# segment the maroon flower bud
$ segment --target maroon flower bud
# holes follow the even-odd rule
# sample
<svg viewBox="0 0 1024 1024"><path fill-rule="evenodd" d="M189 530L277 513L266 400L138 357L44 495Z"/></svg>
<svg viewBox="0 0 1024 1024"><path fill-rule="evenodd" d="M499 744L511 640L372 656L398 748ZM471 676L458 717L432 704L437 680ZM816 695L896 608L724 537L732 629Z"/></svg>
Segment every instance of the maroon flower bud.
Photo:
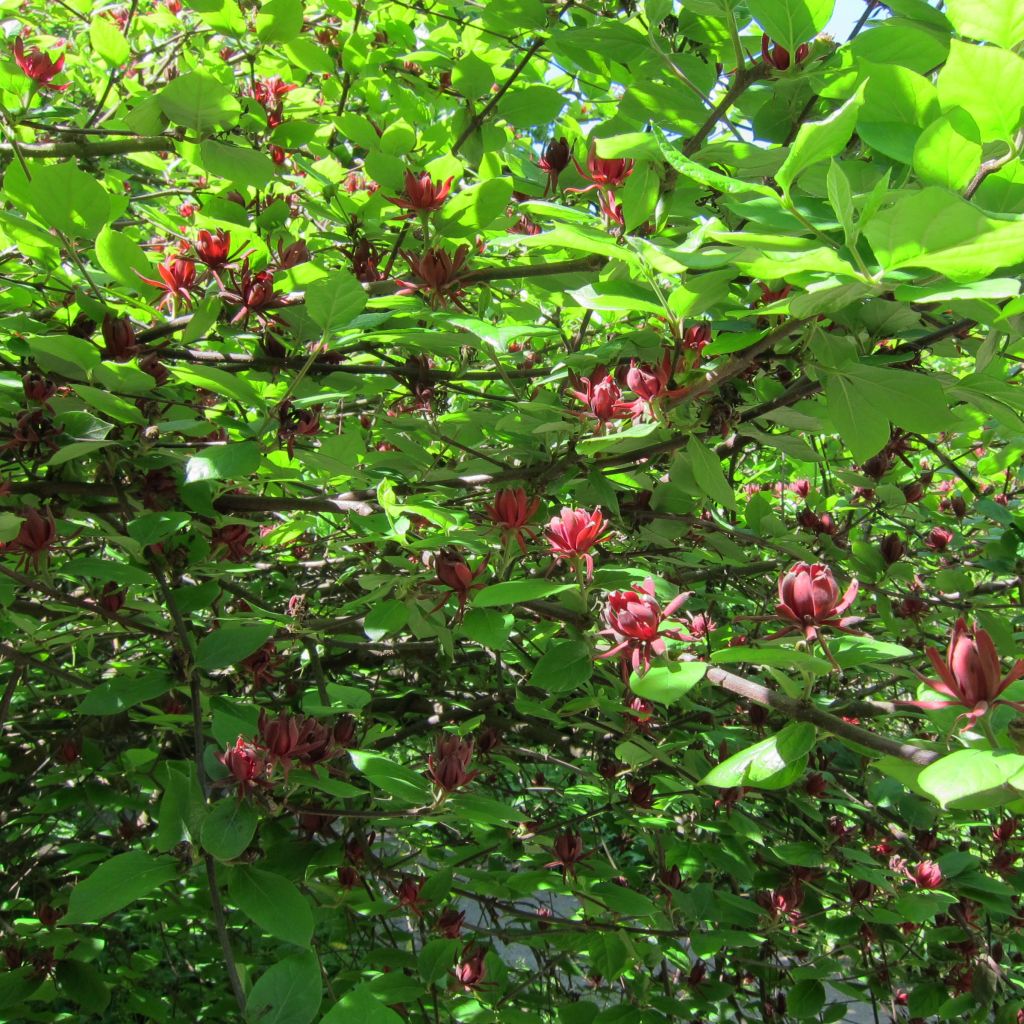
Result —
<svg viewBox="0 0 1024 1024"><path fill-rule="evenodd" d="M698 323L691 326L684 331L682 344L684 348L700 354L712 341L712 334L710 325L706 323Z"/></svg>
<svg viewBox="0 0 1024 1024"><path fill-rule="evenodd" d="M538 165L549 177L544 191L544 195L557 190L559 174L567 167L571 157L571 149L565 137L550 140L546 145Z"/></svg>
<svg viewBox="0 0 1024 1024"><path fill-rule="evenodd" d="M423 910L421 892L426 879L406 876L400 883L396 891L400 905L408 909L417 916L422 916Z"/></svg>
<svg viewBox="0 0 1024 1024"><path fill-rule="evenodd" d="M353 716L347 714L340 717L333 729L331 734L333 743L338 749L348 749L355 746L357 739L357 721Z"/></svg>
<svg viewBox="0 0 1024 1024"><path fill-rule="evenodd" d="M952 532L942 527L937 526L930 531L924 542L925 546L936 553L944 551L952 540L954 536Z"/></svg>
<svg viewBox="0 0 1024 1024"><path fill-rule="evenodd" d="M644 780L636 780L628 784L628 799L629 803L636 807L643 809L649 809L653 806L654 792L654 788L651 782Z"/></svg>
<svg viewBox="0 0 1024 1024"><path fill-rule="evenodd" d="M1018 819L1011 817L1004 820L992 828L991 834L993 842L998 846L1005 846L1016 833L1019 826Z"/></svg>
<svg viewBox="0 0 1024 1024"><path fill-rule="evenodd" d="M56 752L57 759L66 765L74 764L81 756L81 748L79 742L73 739L65 739L59 745Z"/></svg>
<svg viewBox="0 0 1024 1024"><path fill-rule="evenodd" d="M444 910L435 921L435 930L445 938L454 939L460 936L465 917L465 911L459 911L452 906Z"/></svg>
<svg viewBox="0 0 1024 1024"><path fill-rule="evenodd" d="M540 497L528 499L526 491L522 488L499 490L491 504L485 510L491 520L502 529L503 540L509 541L515 538L524 556L527 552L523 535L534 541L537 535L526 527L538 510L540 503Z"/></svg>
<svg viewBox="0 0 1024 1024"><path fill-rule="evenodd" d="M38 373L28 372L22 378L23 389L27 399L41 404L48 405L48 401L56 391L56 387L53 382Z"/></svg>
<svg viewBox="0 0 1024 1024"><path fill-rule="evenodd" d="M38 904L36 908L36 915L38 920L43 927L50 928L54 926L67 911L53 908L49 903L43 901Z"/></svg>
<svg viewBox="0 0 1024 1024"><path fill-rule="evenodd" d="M943 881L943 876L939 865L931 861L922 861L916 865L913 873L907 871L908 877L912 879L919 888L932 890L939 888Z"/></svg>
<svg viewBox="0 0 1024 1024"><path fill-rule="evenodd" d="M469 771L473 750L473 740L465 741L451 734L443 734L437 738L435 752L428 757L428 775L435 784L446 795L468 784L480 773L476 770Z"/></svg>
<svg viewBox="0 0 1024 1024"><path fill-rule="evenodd" d="M138 364L140 369L154 378L154 386L160 387L166 384L170 375L168 369L160 361L157 352L151 352L140 359Z"/></svg>
<svg viewBox="0 0 1024 1024"><path fill-rule="evenodd" d="M950 509L959 521L965 517L967 511L967 507L965 499L961 495L957 494L949 498Z"/></svg>
<svg viewBox="0 0 1024 1024"><path fill-rule="evenodd" d="M924 485L919 480L903 486L902 490L907 503L917 503L924 497L925 491Z"/></svg>
<svg viewBox="0 0 1024 1024"><path fill-rule="evenodd" d="M679 867L674 865L669 869L663 869L659 874L659 882L665 887L670 889L677 890L681 888L683 880Z"/></svg>
<svg viewBox="0 0 1024 1024"><path fill-rule="evenodd" d="M502 731L494 726L485 726L478 731L476 737L476 746L477 752L481 755L486 755L499 747L503 741Z"/></svg>
<svg viewBox="0 0 1024 1024"><path fill-rule="evenodd" d="M277 252L277 266L281 269L289 269L311 260L311 255L305 240L299 240L285 247L282 242L278 241Z"/></svg>
<svg viewBox="0 0 1024 1024"><path fill-rule="evenodd" d="M252 791L255 787L265 785L268 766L262 752L252 743L239 736L234 746L217 755L218 759L225 767L230 777L220 783L226 785L237 784L240 797Z"/></svg>
<svg viewBox="0 0 1024 1024"><path fill-rule="evenodd" d="M598 763L597 770L601 777L610 782L615 780L620 773L625 769L625 765L610 758L604 757Z"/></svg>
<svg viewBox="0 0 1024 1024"><path fill-rule="evenodd" d="M917 619L928 610L928 605L926 601L919 597L914 595L910 595L902 599L898 606L894 610L895 617L904 618Z"/></svg>
<svg viewBox="0 0 1024 1024"><path fill-rule="evenodd" d="M98 602L99 606L106 612L112 615L116 615L124 605L126 596L123 590L119 589L116 583L112 581L106 583L101 592Z"/></svg>
<svg viewBox="0 0 1024 1024"><path fill-rule="evenodd" d="M30 564L35 571L40 570L40 565L48 560L49 552L57 537L56 525L52 510L47 509L43 515L33 508L24 508L21 513L23 521L18 533L12 541L0 546L9 551L22 553L18 564L26 569Z"/></svg>
<svg viewBox="0 0 1024 1024"><path fill-rule="evenodd" d="M875 885L864 879L857 879L850 884L850 892L852 900L856 903L861 903L869 901L874 896L876 889Z"/></svg>
<svg viewBox="0 0 1024 1024"><path fill-rule="evenodd" d="M889 566L900 560L906 552L905 544L894 532L883 538L879 545L879 549L883 560L887 566Z"/></svg>
<svg viewBox="0 0 1024 1024"><path fill-rule="evenodd" d="M816 799L823 796L827 791L828 785L827 780L821 773L812 773L806 779L804 785L804 790L806 794Z"/></svg>
<svg viewBox="0 0 1024 1024"><path fill-rule="evenodd" d="M350 890L360 883L360 877L356 868L349 865L342 865L337 870L337 875L338 881L343 889Z"/></svg>
<svg viewBox="0 0 1024 1024"><path fill-rule="evenodd" d="M790 66L791 60L790 53L778 43L774 43L767 34L763 34L761 45L762 54L766 64L780 71L786 71ZM805 42L798 46L794 55L796 65L801 64L807 57L809 53L809 47Z"/></svg>
<svg viewBox="0 0 1024 1024"><path fill-rule="evenodd" d="M242 524L230 524L213 530L211 537L211 546L214 552L223 550L227 559L233 562L242 562L248 560L252 553L250 546L252 535L251 528Z"/></svg>
<svg viewBox="0 0 1024 1024"><path fill-rule="evenodd" d="M556 859L548 863L547 867L557 866L561 868L564 875L574 876L576 866L586 855L583 850L583 840L578 834L571 832L566 832L558 835L555 840L553 848Z"/></svg>
<svg viewBox="0 0 1024 1024"><path fill-rule="evenodd" d="M812 532L819 532L821 521L818 515L812 510L808 508L804 508L797 514L797 522L802 528Z"/></svg>
<svg viewBox="0 0 1024 1024"><path fill-rule="evenodd" d="M606 424L620 415L622 392L610 374L605 374L602 366L590 376L579 379L577 387L571 391L572 395L586 407L587 411L577 414L584 418L595 420L595 433L601 433Z"/></svg>
<svg viewBox="0 0 1024 1024"><path fill-rule="evenodd" d="M469 946L464 953L461 961L455 966L455 981L467 991L477 988L484 980L486 973L486 969L484 961L485 952L482 948Z"/></svg>
<svg viewBox="0 0 1024 1024"><path fill-rule="evenodd" d="M891 458L886 452L882 452L866 461L861 468L864 474L878 481L887 473L891 466Z"/></svg>
<svg viewBox="0 0 1024 1024"><path fill-rule="evenodd" d="M128 316L115 317L108 313L104 315L102 326L102 333L106 348L107 357L119 362L124 362L134 357L138 351L138 345L133 327Z"/></svg>

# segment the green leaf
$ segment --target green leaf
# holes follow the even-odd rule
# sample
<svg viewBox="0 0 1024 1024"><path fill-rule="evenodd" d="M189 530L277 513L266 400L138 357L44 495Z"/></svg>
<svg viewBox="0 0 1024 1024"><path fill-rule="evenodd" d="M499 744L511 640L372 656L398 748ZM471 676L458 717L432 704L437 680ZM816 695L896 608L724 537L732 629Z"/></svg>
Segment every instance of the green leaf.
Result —
<svg viewBox="0 0 1024 1024"><path fill-rule="evenodd" d="M803 1020L817 1017L824 1006L826 999L826 991L821 982L815 979L804 979L796 983L787 993L787 1011L799 1020Z"/></svg>
<svg viewBox="0 0 1024 1024"><path fill-rule="evenodd" d="M436 982L452 971L457 956L461 948L461 944L458 939L438 938L427 941L420 951L417 960L419 972L422 979L428 984Z"/></svg>
<svg viewBox="0 0 1024 1024"><path fill-rule="evenodd" d="M670 704L682 698L703 679L708 666L702 662L672 662L666 665L657 664L644 675L631 679L630 688L638 696L664 704Z"/></svg>
<svg viewBox="0 0 1024 1024"><path fill-rule="evenodd" d="M513 186L511 178L490 178L477 185L463 189L449 199L439 213L438 229L442 235L450 237L465 237L490 226L498 217L503 216L512 196Z"/></svg>
<svg viewBox="0 0 1024 1024"><path fill-rule="evenodd" d="M331 1010L327 1012L321 1020L321 1024L389 1024L403 1024L403 1018L376 998L368 984L362 984L345 994Z"/></svg>
<svg viewBox="0 0 1024 1024"><path fill-rule="evenodd" d="M490 585L477 592L472 602L475 607L488 608L539 600L556 594L575 589L574 585L539 579L509 581Z"/></svg>
<svg viewBox="0 0 1024 1024"><path fill-rule="evenodd" d="M270 623L242 624L226 625L216 629L202 637L198 643L196 653L196 664L201 670L209 672L226 668L235 665L262 647L276 633L276 627Z"/></svg>
<svg viewBox="0 0 1024 1024"><path fill-rule="evenodd" d="M258 979L248 996L245 1013L247 1024L311 1024L318 1012L322 999L322 978L318 960L314 952L302 952L285 958L272 966Z"/></svg>
<svg viewBox="0 0 1024 1024"><path fill-rule="evenodd" d="M124 63L129 57L131 53L130 45L124 34L117 25L105 12L94 17L90 24L89 36L93 51L101 57L109 66L116 67Z"/></svg>
<svg viewBox="0 0 1024 1024"><path fill-rule="evenodd" d="M245 441L212 446L202 450L200 454L191 457L186 464L185 473L185 483L191 483L204 480L214 480L237 481L257 471L261 464L261 456L258 444L253 441Z"/></svg>
<svg viewBox="0 0 1024 1024"><path fill-rule="evenodd" d="M98 348L87 340L69 335L52 335L44 337L31 337L26 340L34 359L44 372L52 372L78 380L87 377L90 370L98 366L102 360Z"/></svg>
<svg viewBox="0 0 1024 1024"><path fill-rule="evenodd" d="M229 127L235 123L241 111L241 104L217 79L196 70L174 79L157 94L155 98L162 112L172 123L184 126L191 132L203 134L216 127Z"/></svg>
<svg viewBox="0 0 1024 1024"><path fill-rule="evenodd" d="M314 926L313 913L307 900L291 881L278 874L246 866L232 868L229 878L229 893L231 901L266 932L275 937L302 947L310 945Z"/></svg>
<svg viewBox="0 0 1024 1024"><path fill-rule="evenodd" d="M400 800L415 804L430 803L430 788L424 776L415 772L380 755L361 751L350 750L349 754L355 767L371 781L374 785Z"/></svg>
<svg viewBox="0 0 1024 1024"><path fill-rule="evenodd" d="M841 106L823 121L802 124L783 164L775 176L777 182L787 197L795 180L803 171L817 163L838 155L846 146L855 128L859 111L864 101L865 84L863 82L856 92Z"/></svg>
<svg viewBox="0 0 1024 1024"><path fill-rule="evenodd" d="M89 877L79 882L71 892L67 913L62 920L63 925L93 923L121 909L177 876L179 867L173 859L162 857L153 857L141 851L134 851L112 856L99 865Z"/></svg>
<svg viewBox="0 0 1024 1024"><path fill-rule="evenodd" d="M78 707L79 713L84 714L102 716L118 714L142 702L151 700L166 693L176 685L175 680L167 674L154 671L139 675L129 672L121 672L113 678L102 682L87 694Z"/></svg>
<svg viewBox="0 0 1024 1024"><path fill-rule="evenodd" d="M943 757L924 768L917 778L918 786L942 806L972 809L985 807L1004 802L1009 794L1003 788L1016 774L1024 769L1024 756L1013 754L997 754L993 751L977 749L962 749Z"/></svg>
<svg viewBox="0 0 1024 1024"><path fill-rule="evenodd" d="M871 402L870 394L866 398L857 383L838 371L829 371L825 381L825 393L829 416L836 430L856 461L862 462L878 453L890 438L889 418Z"/></svg>
<svg viewBox="0 0 1024 1024"><path fill-rule="evenodd" d="M743 663L782 668L792 668L820 675L828 673L833 666L823 658L786 646L756 648L740 646L721 649L713 652L710 659L712 664L717 665L739 664Z"/></svg>
<svg viewBox="0 0 1024 1024"><path fill-rule="evenodd" d="M775 190L759 183L742 181L712 170L686 157L675 148L661 129L655 126L655 133L660 143L663 157L672 167L685 177L715 190L730 194L754 193L767 196L777 200L779 197Z"/></svg>
<svg viewBox="0 0 1024 1024"><path fill-rule="evenodd" d="M244 405L257 405L260 399L256 391L243 375L236 373L230 373L215 367L178 365L171 368L171 372L174 379L193 386L211 391L226 398L232 398Z"/></svg>
<svg viewBox="0 0 1024 1024"><path fill-rule="evenodd" d="M907 164L911 163L915 144L923 128L939 115L940 110L936 88L928 78L909 69L895 64L876 64L864 62L864 70L868 77L864 95L864 103L858 115L857 132L861 139L873 149L884 155Z"/></svg>
<svg viewBox="0 0 1024 1024"><path fill-rule="evenodd" d="M141 247L133 241L122 231L115 230L108 225L103 227L96 238L95 251L99 265L121 285L133 291L149 287L141 284L139 274L150 278L152 269Z"/></svg>
<svg viewBox="0 0 1024 1024"><path fill-rule="evenodd" d="M1009 51L992 46L978 46L955 39L950 44L949 56L936 81L937 94L944 113L961 106L974 120L980 130L982 143L999 139L1009 143L1018 127L1024 107L1024 59ZM998 82L998 95L993 94L993 84Z"/></svg>
<svg viewBox="0 0 1024 1024"><path fill-rule="evenodd" d="M111 994L100 973L93 965L69 958L59 960L56 966L55 979L61 994L76 1003L86 1014L99 1014L106 1010L110 1002Z"/></svg>
<svg viewBox="0 0 1024 1024"><path fill-rule="evenodd" d="M522 129L551 124L557 119L566 103L566 98L557 90L549 86L539 85L531 85L524 88L511 90L504 97L498 107L498 115L504 117L507 122L515 128Z"/></svg>
<svg viewBox="0 0 1024 1024"><path fill-rule="evenodd" d="M799 44L808 42L824 30L832 16L836 0L749 0L748 7L751 15L766 34L793 54Z"/></svg>
<svg viewBox="0 0 1024 1024"><path fill-rule="evenodd" d="M545 692L560 693L577 688L591 678L593 671L593 654L588 644L582 640L565 640L551 643L534 667L530 677L530 684Z"/></svg>
<svg viewBox="0 0 1024 1024"><path fill-rule="evenodd" d="M814 727L810 723L795 722L788 725L779 733L742 750L715 767L701 780L701 784L725 788L740 786L769 789L783 788L799 778L806 765L807 755L814 746L816 735Z"/></svg>
<svg viewBox="0 0 1024 1024"><path fill-rule="evenodd" d="M688 442L687 451L691 464L694 478L700 490L718 504L732 510L737 510L735 496L725 477L719 457L702 443L697 436L693 435Z"/></svg>
<svg viewBox="0 0 1024 1024"><path fill-rule="evenodd" d="M1024 0L947 0L944 12L960 36L996 44L1009 50L1024 39Z"/></svg>
<svg viewBox="0 0 1024 1024"><path fill-rule="evenodd" d="M269 156L246 147L232 146L210 140L204 140L200 146L200 165L209 174L226 180L242 188L250 187L260 189L265 188L276 176L277 168Z"/></svg>
<svg viewBox="0 0 1024 1024"><path fill-rule="evenodd" d="M249 846L255 834L259 815L250 804L233 796L227 796L215 803L203 821L201 832L202 847L219 860L228 861L239 857Z"/></svg>
<svg viewBox="0 0 1024 1024"><path fill-rule="evenodd" d="M346 327L357 316L364 310L368 298L362 286L350 272L337 270L311 283L306 289L305 298L306 311L313 323L326 333Z"/></svg>
<svg viewBox="0 0 1024 1024"><path fill-rule="evenodd" d="M367 614L364 620L363 627L366 636L373 641L379 640L386 636L396 633L403 629L408 621L408 608L405 602L391 598L376 605Z"/></svg>
<svg viewBox="0 0 1024 1024"><path fill-rule="evenodd" d="M81 170L71 161L64 163L34 166L27 190L28 199L42 223L56 229L72 239L79 238L94 240L111 215L111 198L95 177Z"/></svg>
<svg viewBox="0 0 1024 1024"><path fill-rule="evenodd" d="M939 185L959 192L971 181L981 162L982 148L977 125L967 112L959 108L955 108L934 121L922 132L915 145L912 158L914 170L925 185Z"/></svg>
<svg viewBox="0 0 1024 1024"><path fill-rule="evenodd" d="M293 40L301 33L303 26L304 10L302 0L270 0L260 5L256 19L257 36L263 42L287 43Z"/></svg>

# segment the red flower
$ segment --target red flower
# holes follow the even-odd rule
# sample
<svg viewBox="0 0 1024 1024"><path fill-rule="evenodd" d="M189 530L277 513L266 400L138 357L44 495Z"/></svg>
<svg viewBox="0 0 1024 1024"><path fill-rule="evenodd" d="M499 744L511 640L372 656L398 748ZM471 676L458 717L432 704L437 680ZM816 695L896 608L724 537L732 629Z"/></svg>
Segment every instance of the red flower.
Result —
<svg viewBox="0 0 1024 1024"><path fill-rule="evenodd" d="M382 280L387 276L379 267L381 256L375 246L365 239L360 239L348 254L354 275L361 283L369 283Z"/></svg>
<svg viewBox="0 0 1024 1024"><path fill-rule="evenodd" d="M277 244L277 257L276 264L279 269L287 270L311 260L311 254L305 241L301 239L285 246L280 239Z"/></svg>
<svg viewBox="0 0 1024 1024"><path fill-rule="evenodd" d="M262 752L252 743L239 736L234 746L216 756L229 772L229 778L219 782L220 785L237 784L239 797L248 794L256 787L267 785L266 779L268 766Z"/></svg>
<svg viewBox="0 0 1024 1024"><path fill-rule="evenodd" d="M575 381L578 387L570 392L577 400L587 407L587 412L579 414L584 418L595 420L595 433L601 434L606 424L620 415L622 392L611 375L605 373L603 367L599 367L588 377L580 378Z"/></svg>
<svg viewBox="0 0 1024 1024"><path fill-rule="evenodd" d="M925 546L937 553L945 550L954 537L952 532L942 527L934 527L929 533L924 542Z"/></svg>
<svg viewBox="0 0 1024 1024"><path fill-rule="evenodd" d="M230 233L219 228L213 233L204 229L198 232L197 239L193 246L197 259L213 271L220 270L226 266L230 258L230 248L231 244Z"/></svg>
<svg viewBox="0 0 1024 1024"><path fill-rule="evenodd" d="M854 601L860 584L854 579L840 600L839 589L829 568L822 564L809 565L800 561L779 579L778 586L779 600L776 611L779 616L792 622L794 626L786 628L783 633L789 632L796 627L802 628L808 641L815 638L821 625L845 629L851 620L840 618Z"/></svg>
<svg viewBox="0 0 1024 1024"><path fill-rule="evenodd" d="M883 560L887 566L889 566L900 560L906 552L905 546L902 540L894 533L886 536L879 544L879 549Z"/></svg>
<svg viewBox="0 0 1024 1024"><path fill-rule="evenodd" d="M111 615L116 615L124 605L126 598L125 592L119 588L115 582L111 581L104 585L98 599L98 604L102 610Z"/></svg>
<svg viewBox="0 0 1024 1024"><path fill-rule="evenodd" d="M48 401L56 392L56 387L53 382L38 373L30 371L23 376L22 381L24 393L27 400L37 402L49 408Z"/></svg>
<svg viewBox="0 0 1024 1024"><path fill-rule="evenodd" d="M929 647L926 652L939 677L938 679L921 679L931 688L950 699L901 702L925 709L934 709L959 706L966 709L964 730L992 707L999 704L1007 704L1024 713L1024 704L1000 699L1000 695L1015 681L1024 677L1024 659L1017 660L1010 672L1003 676L997 651L988 632L976 626L973 631L969 630L964 619L960 617L953 626L945 663L935 647Z"/></svg>
<svg viewBox="0 0 1024 1024"><path fill-rule="evenodd" d="M653 806L654 792L654 788L651 782L644 780L636 780L628 784L628 800L630 804L642 809L649 809Z"/></svg>
<svg viewBox="0 0 1024 1024"><path fill-rule="evenodd" d="M473 590L481 588L484 584L476 582L486 569L488 557L484 558L477 566L475 570L471 570L462 555L453 548L445 547L432 559L437 582L449 588L458 601L458 610L455 621L461 621L469 595ZM446 603L449 595L446 595L436 607L435 611Z"/></svg>
<svg viewBox="0 0 1024 1024"><path fill-rule="evenodd" d="M431 779L439 788L446 795L470 783L480 772L469 771L473 750L473 740L465 741L451 734L442 734L437 738L435 753L428 756L428 772Z"/></svg>
<svg viewBox="0 0 1024 1024"><path fill-rule="evenodd" d="M106 355L113 360L120 362L128 361L136 355L139 347L136 340L134 329L128 316L113 317L110 313L105 313L102 324L102 333L106 348Z"/></svg>
<svg viewBox="0 0 1024 1024"><path fill-rule="evenodd" d="M699 323L691 326L684 331L682 344L684 348L696 353L698 358L705 347L712 342L712 334L710 326L706 323Z"/></svg>
<svg viewBox="0 0 1024 1024"><path fill-rule="evenodd" d="M599 158L596 153L596 141L592 141L588 150L586 171L573 156L573 162L582 176L590 180L592 184L583 189L569 189L575 192L586 192L596 188L604 190L613 190L621 187L634 169L634 160L625 158Z"/></svg>
<svg viewBox="0 0 1024 1024"><path fill-rule="evenodd" d="M266 749L268 764L272 767L278 763L282 766L286 782L292 765L296 761L311 768L334 755L332 737L329 731L312 717L298 718L282 710L274 720L268 717L264 708L260 712L258 728L261 746Z"/></svg>
<svg viewBox="0 0 1024 1024"><path fill-rule="evenodd" d="M57 536L57 530L52 510L47 509L44 515L33 508L25 508L21 513L23 521L18 533L14 539L2 546L9 552L20 552L19 566L25 568L31 565L34 571L39 572L40 563L48 560L49 551Z"/></svg>
<svg viewBox="0 0 1024 1024"><path fill-rule="evenodd" d="M279 417L278 437L280 442L285 443L290 457L294 457L294 449L296 436L313 436L320 432L320 407L307 407L300 409L295 409L292 402L289 400L281 404L278 411Z"/></svg>
<svg viewBox="0 0 1024 1024"><path fill-rule="evenodd" d="M230 322L235 324L247 319L250 314L256 314L259 319L266 321L266 317L262 315L265 310L279 306L281 302L274 290L274 278L272 273L265 271L253 273L250 268L248 258L243 263L240 274L236 282L236 291L222 290L221 297L240 304L240 308Z"/></svg>
<svg viewBox="0 0 1024 1024"><path fill-rule="evenodd" d="M790 67L791 59L789 51L782 47L777 43L773 43L768 34L762 34L761 51L766 64L778 70L786 70ZM798 44L795 54L795 60L797 65L801 64L807 57L809 53L808 43Z"/></svg>
<svg viewBox="0 0 1024 1024"><path fill-rule="evenodd" d="M408 295L421 291L427 292L431 306L436 309L447 305L448 299L465 311L460 299L463 290L461 285L469 246L464 244L458 247L453 257L441 248L431 248L418 257L404 250L402 254L412 272L420 279L420 283L399 280L400 289L397 294Z"/></svg>
<svg viewBox="0 0 1024 1024"><path fill-rule="evenodd" d="M191 306L193 299L193 287L195 283L196 272L195 263L190 259L177 256L170 256L156 268L161 280L149 279L138 275L143 282L163 290L164 294L157 304L157 309L170 307L174 316L179 300L186 309Z"/></svg>
<svg viewBox="0 0 1024 1024"><path fill-rule="evenodd" d="M527 554L524 538L524 534L532 540L536 540L536 534L526 526L538 511L540 498L528 499L524 488L499 490L491 504L485 510L492 521L502 529L503 541L516 540L523 554Z"/></svg>
<svg viewBox="0 0 1024 1024"><path fill-rule="evenodd" d="M581 836L572 832L566 832L557 836L554 842L553 851L556 858L544 866L549 867L557 866L561 868L564 876L575 876L576 865L588 855L583 850L583 842Z"/></svg>
<svg viewBox="0 0 1024 1024"><path fill-rule="evenodd" d="M548 178L543 195L547 195L549 191L554 192L557 188L559 175L568 165L571 155L571 148L566 139L563 137L557 140L552 139L546 145L542 156L537 165L547 174Z"/></svg>
<svg viewBox="0 0 1024 1024"><path fill-rule="evenodd" d="M226 556L229 561L236 562L246 561L251 555L250 543L253 531L249 527L242 524L230 524L213 530L211 537L211 547L215 552L220 548L226 549Z"/></svg>
<svg viewBox="0 0 1024 1024"><path fill-rule="evenodd" d="M913 880L920 889L938 889L943 883L943 875L939 865L931 861L922 861L916 865L913 874L906 868L907 876Z"/></svg>
<svg viewBox="0 0 1024 1024"><path fill-rule="evenodd" d="M654 580L649 578L640 584L635 584L631 590L610 593L602 615L606 627L600 634L611 636L616 642L611 649L598 656L602 659L620 655L624 679L628 679L628 667L642 676L649 670L652 656L662 656L666 651L665 637L683 640L693 639L676 629L661 629L665 622L690 597L691 593L678 594L663 611L654 595Z"/></svg>
<svg viewBox="0 0 1024 1024"><path fill-rule="evenodd" d="M660 364L653 366L645 364L638 365L635 360L631 360L630 367L626 374L626 384L637 397L632 402L620 402L617 408L620 414L631 416L634 422L639 422L646 415L657 418L656 404L665 399L672 399L685 395L687 388L671 388L671 382L676 368L674 359L670 353L666 353Z"/></svg>
<svg viewBox="0 0 1024 1024"><path fill-rule="evenodd" d="M458 938L465 919L465 912L457 910L453 907L449 907L442 912L435 921L435 929L443 936L450 939Z"/></svg>
<svg viewBox="0 0 1024 1024"><path fill-rule="evenodd" d="M15 60L19 67L38 87L51 89L55 91L63 91L69 87L69 83L59 86L52 84L52 79L62 72L65 62L66 54L62 51L55 61L49 55L40 51L37 47L32 47L26 54L21 37L14 42L13 53Z"/></svg>
<svg viewBox="0 0 1024 1024"><path fill-rule="evenodd" d="M545 532L545 536L550 545L552 555L557 559L576 560L582 559L587 569L587 580L591 580L593 573L593 558L589 550L607 537L609 530L605 525L602 511L599 506L590 512L580 509L573 509L565 507L558 516L551 519Z"/></svg>
<svg viewBox="0 0 1024 1024"><path fill-rule="evenodd" d="M417 916L422 916L423 910L421 892L426 880L421 878L405 877L400 883L396 891L400 905L406 907Z"/></svg>
<svg viewBox="0 0 1024 1024"><path fill-rule="evenodd" d="M462 960L455 968L455 978L458 984L468 991L477 988L482 982L486 974L486 968L484 962L485 952L482 948L469 946L464 952Z"/></svg>
<svg viewBox="0 0 1024 1024"><path fill-rule="evenodd" d="M443 204L450 192L454 178L450 177L442 183L441 181L434 182L427 172L417 176L407 169L404 173L406 198L386 197L392 203L402 208L422 214L438 210Z"/></svg>

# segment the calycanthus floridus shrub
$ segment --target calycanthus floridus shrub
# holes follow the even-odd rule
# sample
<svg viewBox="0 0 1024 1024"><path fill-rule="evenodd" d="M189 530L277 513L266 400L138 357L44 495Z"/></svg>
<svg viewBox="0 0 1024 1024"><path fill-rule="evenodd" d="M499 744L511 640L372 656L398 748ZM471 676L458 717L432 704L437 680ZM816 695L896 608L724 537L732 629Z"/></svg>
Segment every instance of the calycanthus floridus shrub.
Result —
<svg viewBox="0 0 1024 1024"><path fill-rule="evenodd" d="M845 43L829 38L830 0L415 3L358 0L146 0L126 4L6 4L0 80L0 616L0 1018L11 1021L246 1021L256 1024L780 1022L1024 1020L1024 612L1024 385L1024 128L1024 7L1018 0L867 3Z"/></svg>

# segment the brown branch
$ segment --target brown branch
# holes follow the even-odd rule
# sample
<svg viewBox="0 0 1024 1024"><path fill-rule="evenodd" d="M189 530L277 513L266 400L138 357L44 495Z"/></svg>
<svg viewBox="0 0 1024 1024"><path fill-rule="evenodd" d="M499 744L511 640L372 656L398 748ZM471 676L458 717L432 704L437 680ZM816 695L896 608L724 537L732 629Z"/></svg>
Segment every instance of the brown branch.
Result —
<svg viewBox="0 0 1024 1024"><path fill-rule="evenodd" d="M41 159L67 157L86 158L144 152L159 152L173 150L176 138L170 135L144 136L136 138L103 140L24 144L19 144L18 149L25 158ZM11 144L0 144L0 154L13 154L15 150Z"/></svg>
<svg viewBox="0 0 1024 1024"><path fill-rule="evenodd" d="M700 148L706 138L731 107L753 83L768 77L769 69L764 63L748 68L738 68L732 83L727 91L695 134L682 145L682 154L691 158Z"/></svg>
<svg viewBox="0 0 1024 1024"><path fill-rule="evenodd" d="M708 667L707 677L711 682L749 701L779 712L790 719L807 722L840 738L888 756L896 757L924 767L943 756L938 752L888 738L853 725L807 702L796 700L717 667Z"/></svg>

